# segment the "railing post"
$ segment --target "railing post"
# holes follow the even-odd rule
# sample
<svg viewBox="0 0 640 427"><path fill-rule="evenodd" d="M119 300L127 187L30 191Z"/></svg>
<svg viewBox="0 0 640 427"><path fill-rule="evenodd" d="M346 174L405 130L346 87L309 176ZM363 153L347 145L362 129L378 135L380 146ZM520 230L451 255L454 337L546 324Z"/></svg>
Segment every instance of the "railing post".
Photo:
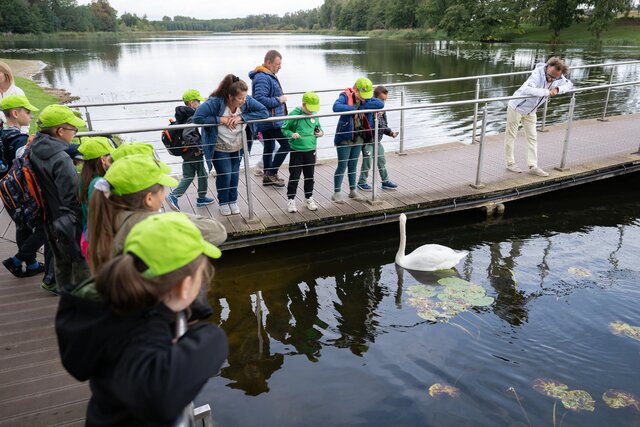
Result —
<svg viewBox="0 0 640 427"><path fill-rule="evenodd" d="M546 127L546 120L547 116L548 106L550 99L550 97L547 97L547 99L544 105L543 114L541 125L541 128L538 130L541 132L547 132Z"/></svg>
<svg viewBox="0 0 640 427"><path fill-rule="evenodd" d="M184 409L182 413L178 416L172 426L175 427L190 427L195 425L194 412L194 407L193 402L190 402ZM176 340L186 333L187 329L187 321L186 314L182 311L177 313L176 312L175 335Z"/></svg>
<svg viewBox="0 0 640 427"><path fill-rule="evenodd" d="M247 194L248 214L248 218L244 219L248 223L252 223L259 222L255 215L253 204L252 187L251 189L252 184L250 168L249 163L250 160L246 130L244 127L249 125L245 124L244 123L242 132L243 148L244 171L245 175L245 181Z"/></svg>
<svg viewBox="0 0 640 427"><path fill-rule="evenodd" d="M478 110L478 105L477 101L474 105L473 125L472 130L472 135L471 142L472 144L476 143L476 130L477 126ZM480 79L476 79L476 83L475 100L479 100L480 90Z"/></svg>
<svg viewBox="0 0 640 427"><path fill-rule="evenodd" d="M401 109L400 114L400 130L399 151L396 153L399 155L407 155L404 151L405 117L405 111ZM401 91L401 106L404 107L405 105L405 91L404 87Z"/></svg>
<svg viewBox="0 0 640 427"><path fill-rule="evenodd" d="M87 126L89 131L91 131L93 130L91 118L88 107L84 107Z"/></svg>
<svg viewBox="0 0 640 427"><path fill-rule="evenodd" d="M378 156L378 150L379 122L379 113L374 113L374 121L373 150L372 167L371 169L373 174L372 181L372 197L369 202L372 206L383 203L377 199L377 174L378 170L377 166Z"/></svg>
<svg viewBox="0 0 640 427"><path fill-rule="evenodd" d="M609 100L610 98L611 88L610 86L607 90L607 91L602 117L597 120L604 122L609 121L606 119L606 115L608 107ZM609 81L609 85L611 85L613 80L614 74L614 70L612 67Z"/></svg>
<svg viewBox="0 0 640 427"><path fill-rule="evenodd" d="M484 146L484 138L486 133L487 113L487 104L485 103L483 107L483 117L481 130L481 134L479 144L479 149L477 171L475 184L471 184L471 187L475 189L481 189L485 187L485 185L481 183L481 172L483 160ZM477 106L477 102L475 105Z"/></svg>
<svg viewBox="0 0 640 427"><path fill-rule="evenodd" d="M575 92L571 99L569 109L569 114L565 136L562 155L560 166L555 168L556 170L561 171L566 171L570 169L570 168L565 167L566 161L566 157L567 155L571 132L573 117L574 110L575 106Z"/></svg>
<svg viewBox="0 0 640 427"><path fill-rule="evenodd" d="M206 404L201 406L194 409L194 415L195 421L197 426L208 427L213 427L213 422L212 413L210 405Z"/></svg>

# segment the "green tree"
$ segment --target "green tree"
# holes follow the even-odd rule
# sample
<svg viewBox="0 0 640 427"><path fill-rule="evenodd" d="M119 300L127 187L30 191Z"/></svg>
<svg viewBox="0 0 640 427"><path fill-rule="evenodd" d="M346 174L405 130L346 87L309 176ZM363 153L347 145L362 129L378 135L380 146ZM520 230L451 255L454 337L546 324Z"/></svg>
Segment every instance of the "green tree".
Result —
<svg viewBox="0 0 640 427"><path fill-rule="evenodd" d="M117 19L116 20L117 13L115 9L109 4L108 0L92 0L90 8L92 16L92 20L95 28L98 31L112 32L116 31Z"/></svg>
<svg viewBox="0 0 640 427"><path fill-rule="evenodd" d="M554 31L554 38L558 40L561 30L569 27L573 23L578 4L578 0L549 0L543 3L546 3L547 16L549 24L549 28Z"/></svg>
<svg viewBox="0 0 640 427"><path fill-rule="evenodd" d="M624 12L628 13L630 9L630 4L628 0L591 0L591 14L587 20L587 24L590 31L597 39L600 39L602 33L606 30L616 17L617 13Z"/></svg>

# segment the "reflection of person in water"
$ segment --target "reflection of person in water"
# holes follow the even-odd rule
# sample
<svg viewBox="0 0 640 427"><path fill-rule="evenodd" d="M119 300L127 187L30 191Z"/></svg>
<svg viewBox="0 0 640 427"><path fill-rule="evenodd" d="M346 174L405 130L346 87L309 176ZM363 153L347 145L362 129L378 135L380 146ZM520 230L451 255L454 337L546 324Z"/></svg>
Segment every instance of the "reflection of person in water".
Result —
<svg viewBox="0 0 640 427"><path fill-rule="evenodd" d="M490 283L497 293L496 300L493 306L493 310L495 314L512 325L517 326L527 321L528 313L525 306L528 300L524 292L517 289L514 274L514 267L516 264L516 259L521 253L522 241L513 241L508 257L501 258L500 243L492 243L490 246L490 262L487 270Z"/></svg>
<svg viewBox="0 0 640 427"><path fill-rule="evenodd" d="M340 315L337 319L337 326L342 336L335 341L336 346L342 348L350 348L353 354L360 356L368 350L368 343L374 341L377 323L375 311L385 294L379 284L381 273L381 266L360 271L345 272L341 275L336 275L336 292L340 301L333 304Z"/></svg>

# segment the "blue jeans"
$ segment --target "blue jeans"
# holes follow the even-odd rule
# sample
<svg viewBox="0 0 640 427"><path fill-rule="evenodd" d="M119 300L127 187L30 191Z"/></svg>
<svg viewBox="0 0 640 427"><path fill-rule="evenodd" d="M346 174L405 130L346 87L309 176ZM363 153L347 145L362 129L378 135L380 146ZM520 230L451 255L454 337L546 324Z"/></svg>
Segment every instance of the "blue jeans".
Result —
<svg viewBox="0 0 640 427"><path fill-rule="evenodd" d="M239 179L239 171L240 161L243 151L231 152L222 152L216 150L213 155L213 166L216 172L216 187L218 195L218 201L220 205L228 204L237 201L237 190Z"/></svg>
<svg viewBox="0 0 640 427"><path fill-rule="evenodd" d="M353 143L349 145L340 145L336 146L337 151L338 163L334 176L334 192L340 192L343 178L346 169L348 172L349 190L356 190L356 179L358 159L362 150L361 139L357 139L359 143Z"/></svg>
<svg viewBox="0 0 640 427"><path fill-rule="evenodd" d="M287 136L286 138L279 127L262 131L264 148L263 151L263 169L265 175L276 175L280 166L281 166L290 151L290 147ZM280 146L277 152L273 156L276 140Z"/></svg>

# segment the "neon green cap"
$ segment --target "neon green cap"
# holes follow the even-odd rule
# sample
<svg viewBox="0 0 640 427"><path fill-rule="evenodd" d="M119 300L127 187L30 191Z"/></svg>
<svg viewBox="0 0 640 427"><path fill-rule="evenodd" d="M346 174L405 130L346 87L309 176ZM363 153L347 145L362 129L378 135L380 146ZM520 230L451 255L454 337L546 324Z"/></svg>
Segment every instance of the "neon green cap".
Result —
<svg viewBox="0 0 640 427"><path fill-rule="evenodd" d="M64 124L68 124L77 128L82 128L87 124L73 112L68 106L58 105L53 104L48 106L43 109L38 118L38 126L41 128L47 128L57 126Z"/></svg>
<svg viewBox="0 0 640 427"><path fill-rule="evenodd" d="M362 77L356 80L355 87L359 90L360 96L364 99L370 99L373 95L373 84L368 78Z"/></svg>
<svg viewBox="0 0 640 427"><path fill-rule="evenodd" d="M26 96L18 95L11 95L6 97L0 101L0 109L4 111L15 108L24 108L30 111L35 112L39 111L39 109L31 104L28 100Z"/></svg>
<svg viewBox="0 0 640 427"><path fill-rule="evenodd" d="M194 89L187 89L182 96L183 102L187 103L193 100L197 100L201 102L205 100L204 99L201 95L199 91Z"/></svg>
<svg viewBox="0 0 640 427"><path fill-rule="evenodd" d="M167 175L171 170L169 166L147 155L132 155L114 162L107 171L104 178L111 185L113 194L120 195L132 194L148 188L155 184L159 184L167 186L175 186L179 183L176 179Z"/></svg>
<svg viewBox="0 0 640 427"><path fill-rule="evenodd" d="M310 91L303 94L302 101L305 105L308 110L315 113L319 111L320 109L320 103L319 96L315 93Z"/></svg>
<svg viewBox="0 0 640 427"><path fill-rule="evenodd" d="M124 253L132 253L145 263L148 268L142 275L150 278L160 276L172 272L189 264L203 254L212 259L220 258L221 254L220 249L204 240L200 231L188 218L185 214L177 212L171 212L149 216L132 227L125 241L124 248Z"/></svg>
<svg viewBox="0 0 640 427"><path fill-rule="evenodd" d="M90 160L98 158L102 156L111 154L114 150L112 145L108 138L99 136L97 137L85 137L81 139L81 143L77 150L82 154L84 160Z"/></svg>
<svg viewBox="0 0 640 427"><path fill-rule="evenodd" d="M155 158L154 147L150 144L139 142L126 142L128 143L123 143L114 150L111 154L112 158L114 162L128 156L135 155L145 155L152 158Z"/></svg>

